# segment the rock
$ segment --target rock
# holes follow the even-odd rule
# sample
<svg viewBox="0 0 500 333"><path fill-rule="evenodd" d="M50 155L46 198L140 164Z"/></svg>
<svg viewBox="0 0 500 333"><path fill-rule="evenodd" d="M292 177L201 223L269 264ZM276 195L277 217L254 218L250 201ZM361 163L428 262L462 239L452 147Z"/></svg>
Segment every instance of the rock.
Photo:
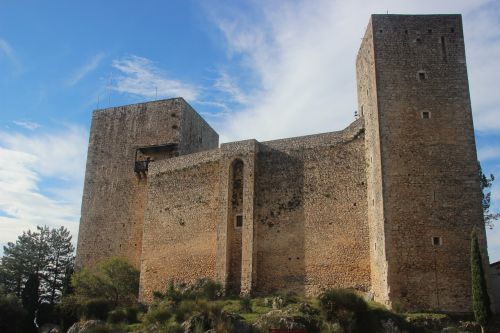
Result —
<svg viewBox="0 0 500 333"><path fill-rule="evenodd" d="M310 304L303 302L302 302L298 304L298 310L302 313L309 315L315 315L319 313L319 311L311 306Z"/></svg>
<svg viewBox="0 0 500 333"><path fill-rule="evenodd" d="M78 322L72 325L67 332L68 333L84 333L90 330L90 329L106 324L102 321L98 320L87 320L89 321L84 321Z"/></svg>
<svg viewBox="0 0 500 333"><path fill-rule="evenodd" d="M395 321L389 318L389 319L381 321L381 325L384 333L402 333L403 331Z"/></svg>
<svg viewBox="0 0 500 333"><path fill-rule="evenodd" d="M298 322L288 311L280 310L272 310L269 312L259 317L253 325L257 329L261 331L266 332L270 329L304 329L305 327L302 323Z"/></svg>
<svg viewBox="0 0 500 333"><path fill-rule="evenodd" d="M192 333L196 331L197 327L199 327L203 328L208 326L207 319L204 315L200 314L196 314L192 316L187 320L185 321L181 325L184 331L184 333Z"/></svg>
<svg viewBox="0 0 500 333"><path fill-rule="evenodd" d="M58 325L54 324L44 324L38 329L38 333L62 333L62 331L60 327Z"/></svg>
<svg viewBox="0 0 500 333"><path fill-rule="evenodd" d="M285 302L283 298L278 296L276 297L274 297L272 301L272 306L273 310L281 309L285 304Z"/></svg>
<svg viewBox="0 0 500 333"><path fill-rule="evenodd" d="M363 297L365 301L370 302L368 301L373 301L374 299L374 294L372 292L368 292L366 293L365 293L364 297Z"/></svg>

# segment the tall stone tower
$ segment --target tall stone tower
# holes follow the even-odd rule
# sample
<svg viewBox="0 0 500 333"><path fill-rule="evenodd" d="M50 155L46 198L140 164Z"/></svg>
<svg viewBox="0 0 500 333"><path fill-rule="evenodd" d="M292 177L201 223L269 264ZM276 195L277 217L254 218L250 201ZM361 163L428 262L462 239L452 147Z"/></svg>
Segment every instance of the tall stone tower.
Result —
<svg viewBox="0 0 500 333"><path fill-rule="evenodd" d="M400 304L410 310L425 310L438 309L442 311L465 312L470 311L471 290L469 265L470 231L477 227L486 252L481 206L481 198L467 74L461 15L372 15L357 58L358 95L359 109L365 120L368 193L368 215L370 234L371 281L376 300L392 305Z"/></svg>
<svg viewBox="0 0 500 333"><path fill-rule="evenodd" d="M90 265L100 260L112 256L123 257L136 267L140 268L144 215L147 202L147 176L149 164L163 159L210 149L218 148L218 134L181 98L175 98L94 111L93 115L89 143L76 262L77 266Z"/></svg>

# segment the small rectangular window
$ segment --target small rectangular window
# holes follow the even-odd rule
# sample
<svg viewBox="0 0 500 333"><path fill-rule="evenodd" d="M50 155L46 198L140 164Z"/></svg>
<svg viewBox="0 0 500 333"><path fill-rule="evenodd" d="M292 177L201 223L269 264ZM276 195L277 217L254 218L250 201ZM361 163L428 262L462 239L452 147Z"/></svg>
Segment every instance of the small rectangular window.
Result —
<svg viewBox="0 0 500 333"><path fill-rule="evenodd" d="M235 223L235 227L237 228L241 228L243 224L243 215L236 215Z"/></svg>
<svg viewBox="0 0 500 333"><path fill-rule="evenodd" d="M430 112L428 111L423 111L421 115L423 119L429 119L430 117Z"/></svg>
<svg viewBox="0 0 500 333"><path fill-rule="evenodd" d="M426 80L426 73L424 72L419 72L418 75L419 80Z"/></svg>
<svg viewBox="0 0 500 333"><path fill-rule="evenodd" d="M440 237L434 237L436 236L432 237L432 243L435 247L436 246L442 245L442 238Z"/></svg>

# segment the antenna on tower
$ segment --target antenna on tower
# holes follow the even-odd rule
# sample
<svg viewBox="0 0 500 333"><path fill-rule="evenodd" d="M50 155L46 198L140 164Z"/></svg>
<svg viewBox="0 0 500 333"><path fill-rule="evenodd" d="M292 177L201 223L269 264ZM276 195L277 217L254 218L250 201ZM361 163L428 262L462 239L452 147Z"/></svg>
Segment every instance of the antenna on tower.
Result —
<svg viewBox="0 0 500 333"><path fill-rule="evenodd" d="M97 100L97 108L95 109L99 109L100 95L98 95Z"/></svg>
<svg viewBox="0 0 500 333"><path fill-rule="evenodd" d="M157 94L157 87L155 87L155 100L157 100L158 99Z"/></svg>

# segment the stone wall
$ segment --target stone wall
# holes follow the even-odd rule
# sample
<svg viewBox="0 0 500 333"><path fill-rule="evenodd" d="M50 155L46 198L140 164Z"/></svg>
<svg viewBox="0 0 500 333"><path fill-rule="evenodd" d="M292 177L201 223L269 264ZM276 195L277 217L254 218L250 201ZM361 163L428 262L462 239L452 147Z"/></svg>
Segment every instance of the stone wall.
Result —
<svg viewBox="0 0 500 333"><path fill-rule="evenodd" d="M388 268L389 297L393 305L399 303L409 310L434 310L461 312L470 312L470 231L477 226L484 241L484 226L482 222L481 199L468 84L461 19L460 15L372 15L372 22L376 86L376 98L371 102L377 105L381 159L384 223Z"/></svg>
<svg viewBox="0 0 500 333"><path fill-rule="evenodd" d="M215 280L216 276L215 271L217 226L220 216L219 189L219 154L217 150L177 157L174 159L162 161L153 165L148 174L148 203L144 226L140 283L140 299L149 301L153 291L164 291L168 281L178 281L192 282L199 278L208 278Z"/></svg>
<svg viewBox="0 0 500 333"><path fill-rule="evenodd" d="M161 159L163 153L169 157L184 153L218 147L218 135L198 116L193 114L191 107L181 98L165 100L118 107L95 111L93 115L90 136L85 179L76 263L79 266L92 264L102 259L112 256L124 257L139 269L142 241L144 213L147 202L147 180L144 173L134 173L134 163L139 153L138 148L169 144L174 144L174 151L157 152L150 156L154 159ZM197 140L187 140L193 137Z"/></svg>
<svg viewBox="0 0 500 333"><path fill-rule="evenodd" d="M382 189L381 151L379 121L375 69L372 21L370 20L358 53L356 63L358 106L358 112L364 120L365 128L365 154L367 189L367 217L369 228L369 237L371 284L371 290L376 301L389 305L387 277L386 238L384 224L384 206Z"/></svg>
<svg viewBox="0 0 500 333"><path fill-rule="evenodd" d="M358 121L345 131L305 137L261 143L257 161L255 217L257 257L257 279L254 291L258 293L293 291L302 294L315 295L325 288L341 287L368 290L370 286L368 227L366 220L366 187L364 153L364 140L362 122Z"/></svg>

